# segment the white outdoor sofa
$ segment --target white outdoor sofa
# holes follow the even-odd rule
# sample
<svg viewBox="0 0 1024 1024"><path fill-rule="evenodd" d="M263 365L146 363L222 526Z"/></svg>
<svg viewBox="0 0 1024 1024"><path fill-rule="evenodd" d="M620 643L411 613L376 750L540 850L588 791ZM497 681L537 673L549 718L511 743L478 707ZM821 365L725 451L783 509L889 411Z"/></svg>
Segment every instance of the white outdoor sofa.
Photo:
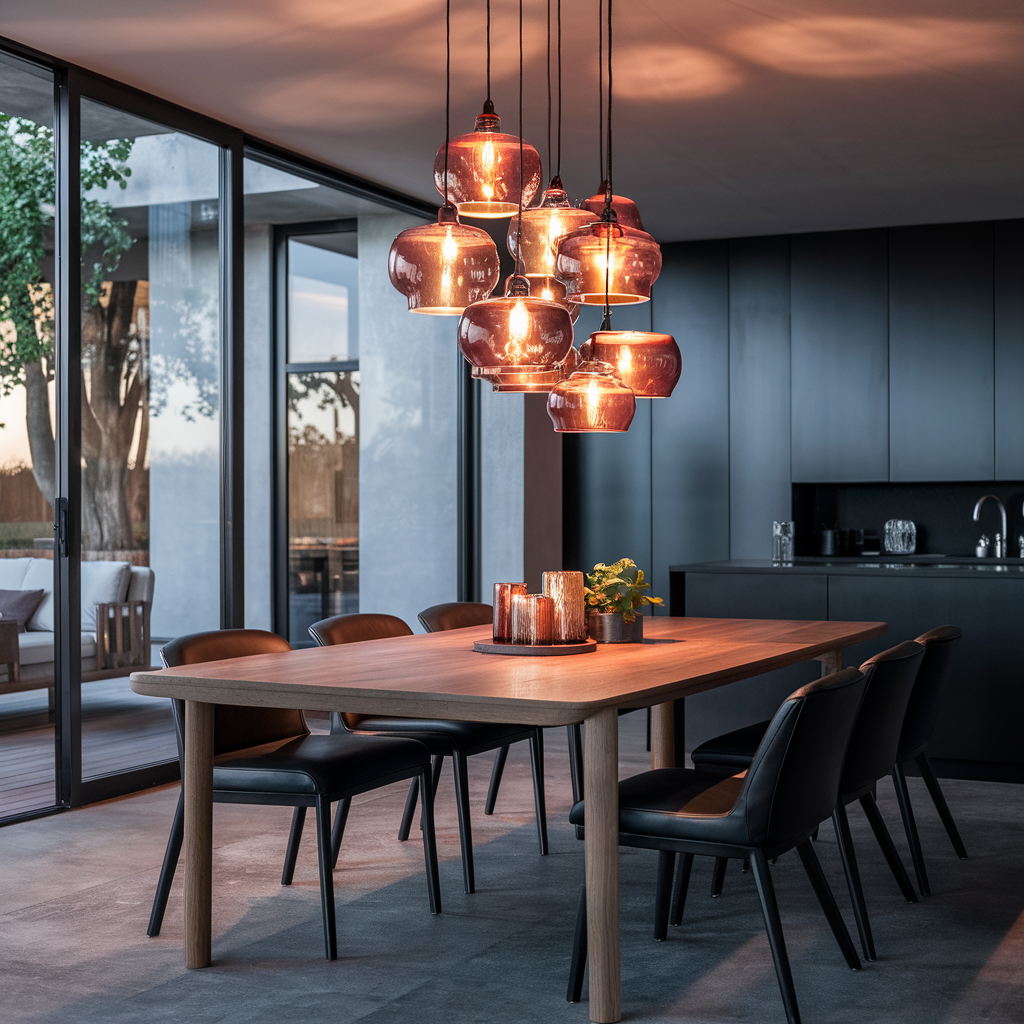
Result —
<svg viewBox="0 0 1024 1024"><path fill-rule="evenodd" d="M132 566L128 561L82 561L81 566L81 633L82 681L126 675L125 669L150 666L150 618L155 581L152 568ZM54 624L53 563L51 559L23 557L0 560L0 590L43 590L42 601L28 622L26 632L18 634L18 662L0 665L0 694L42 688L49 688L51 711L54 703Z"/></svg>

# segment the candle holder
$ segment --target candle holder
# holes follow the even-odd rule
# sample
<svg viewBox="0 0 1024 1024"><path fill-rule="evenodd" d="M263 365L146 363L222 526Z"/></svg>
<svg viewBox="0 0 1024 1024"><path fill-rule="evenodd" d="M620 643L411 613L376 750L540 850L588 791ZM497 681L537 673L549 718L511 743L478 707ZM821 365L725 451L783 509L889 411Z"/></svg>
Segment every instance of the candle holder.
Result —
<svg viewBox="0 0 1024 1024"><path fill-rule="evenodd" d="M512 642L516 644L537 645L548 645L552 643L554 611L554 600L543 595L517 593L512 596Z"/></svg>
<svg viewBox="0 0 1024 1024"><path fill-rule="evenodd" d="M515 594L526 595L528 591L527 583L495 583L493 587L493 642L498 643L512 643L512 601Z"/></svg>
<svg viewBox="0 0 1024 1024"><path fill-rule="evenodd" d="M542 574L542 593L554 601L552 641L556 644L575 643L587 640L587 629L583 573L578 571L549 571Z"/></svg>

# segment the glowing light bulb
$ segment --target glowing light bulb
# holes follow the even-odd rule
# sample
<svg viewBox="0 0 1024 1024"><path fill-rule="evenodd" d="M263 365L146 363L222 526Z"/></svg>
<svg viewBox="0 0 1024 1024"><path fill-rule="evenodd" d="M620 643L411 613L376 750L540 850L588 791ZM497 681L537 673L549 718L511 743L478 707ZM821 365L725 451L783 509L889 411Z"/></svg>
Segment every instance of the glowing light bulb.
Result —
<svg viewBox="0 0 1024 1024"><path fill-rule="evenodd" d="M488 141L483 147L481 157L483 166L488 170L492 170L494 163L494 147L492 142Z"/></svg>
<svg viewBox="0 0 1024 1024"><path fill-rule="evenodd" d="M530 318L528 310L521 299L517 299L513 308L509 315L508 327L510 340L506 348L506 354L517 359L522 353L523 343L528 336L530 325Z"/></svg>
<svg viewBox="0 0 1024 1024"><path fill-rule="evenodd" d="M442 246L442 253L446 260L453 261L458 254L459 250L458 245L452 235L452 230L450 226L446 229L446 236Z"/></svg>

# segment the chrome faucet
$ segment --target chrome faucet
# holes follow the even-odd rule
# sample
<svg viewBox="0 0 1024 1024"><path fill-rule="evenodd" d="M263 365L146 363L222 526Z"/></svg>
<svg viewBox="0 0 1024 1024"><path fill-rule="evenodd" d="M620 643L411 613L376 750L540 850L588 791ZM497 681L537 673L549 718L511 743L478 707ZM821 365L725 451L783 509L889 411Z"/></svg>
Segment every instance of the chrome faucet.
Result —
<svg viewBox="0 0 1024 1024"><path fill-rule="evenodd" d="M995 495L989 494L981 497L974 506L973 518L974 522L979 522L981 507L985 500L990 498L997 502L1001 515L1001 532L995 535L994 556L998 558L1006 557L1007 533L1007 517L1005 507L999 497Z"/></svg>

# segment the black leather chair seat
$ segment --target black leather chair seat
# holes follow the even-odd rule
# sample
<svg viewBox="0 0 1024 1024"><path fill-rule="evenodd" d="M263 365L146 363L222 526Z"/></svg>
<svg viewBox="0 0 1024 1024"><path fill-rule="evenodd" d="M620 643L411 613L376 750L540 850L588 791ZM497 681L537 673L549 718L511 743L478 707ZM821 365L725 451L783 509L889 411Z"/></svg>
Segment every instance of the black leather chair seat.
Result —
<svg viewBox="0 0 1024 1024"><path fill-rule="evenodd" d="M398 733L420 741L427 746L431 754L451 754L453 747L458 747L467 755L490 750L523 739L528 739L534 730L531 726L449 720L425 720L387 717L375 718L360 718L355 728L362 734L384 734L390 736Z"/></svg>
<svg viewBox="0 0 1024 1024"><path fill-rule="evenodd" d="M620 832L642 835L656 835L671 839L726 843L743 845L751 842L743 815L731 815L744 783L743 777L717 778L686 768L668 768L649 771L622 781L619 786ZM570 812L570 823L584 826L584 801L579 801Z"/></svg>
<svg viewBox="0 0 1024 1024"><path fill-rule="evenodd" d="M269 793L321 793L334 794L344 790L355 790L393 772L407 779L409 771L425 764L428 755L422 744L412 739L388 739L339 735L307 735L293 739L275 750L269 759L266 755L218 760L214 770L214 788L219 791L237 790L243 792L258 790Z"/></svg>
<svg viewBox="0 0 1024 1024"><path fill-rule="evenodd" d="M759 745L770 723L766 720L716 737L700 745L692 752L691 759L696 769L702 772L719 776L741 772L748 768Z"/></svg>

